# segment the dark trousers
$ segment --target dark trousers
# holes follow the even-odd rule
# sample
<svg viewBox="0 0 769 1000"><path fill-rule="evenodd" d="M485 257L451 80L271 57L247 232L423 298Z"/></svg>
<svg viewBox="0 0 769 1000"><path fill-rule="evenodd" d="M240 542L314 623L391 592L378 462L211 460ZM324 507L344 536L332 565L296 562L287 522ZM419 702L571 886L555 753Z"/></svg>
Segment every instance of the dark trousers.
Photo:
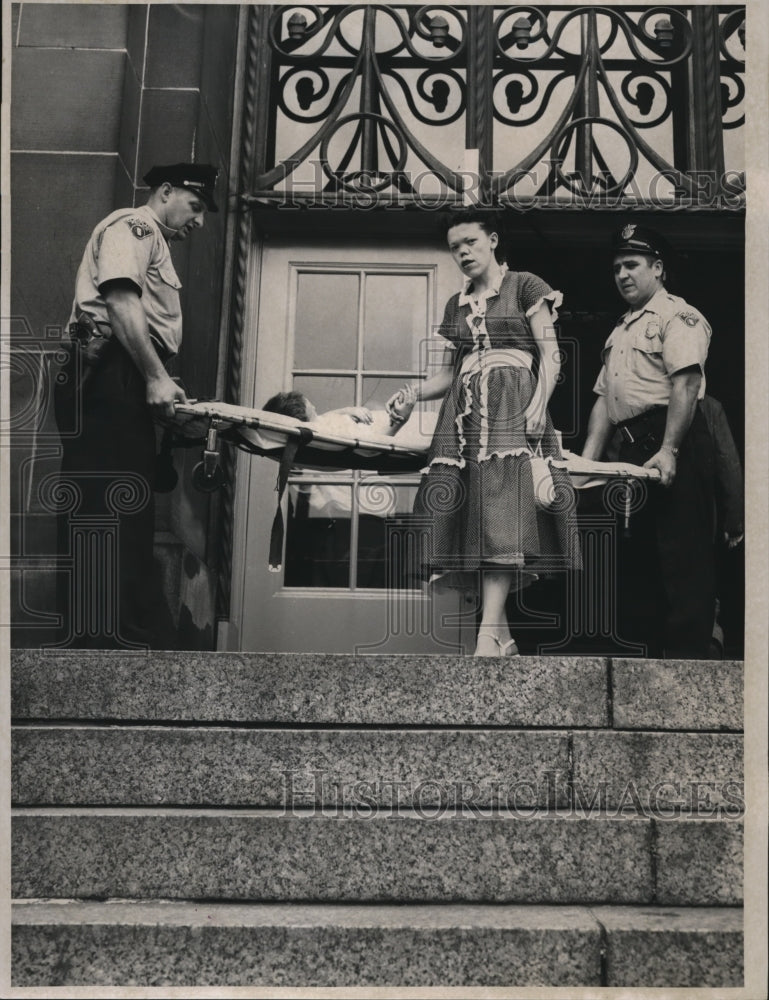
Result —
<svg viewBox="0 0 769 1000"><path fill-rule="evenodd" d="M63 646L102 648L141 647L168 648L174 645L173 623L163 595L153 555L156 446L155 429L146 400L145 382L121 345L113 338L84 385L80 385L75 354L63 372L67 379L55 388L56 417L62 439L61 487L71 498L59 520L60 555L69 572L60 573L59 602L64 621Z"/></svg>
<svg viewBox="0 0 769 1000"><path fill-rule="evenodd" d="M647 503L631 517L629 538L621 537L618 552L619 624L622 639L644 643L649 656L675 658L708 658L714 618L715 592L714 508L714 452L706 423L697 407L690 429L679 449L676 478L669 488L649 483ZM630 425L636 442L622 441L618 460L641 465L658 450L664 435L667 409L652 411L641 424Z"/></svg>

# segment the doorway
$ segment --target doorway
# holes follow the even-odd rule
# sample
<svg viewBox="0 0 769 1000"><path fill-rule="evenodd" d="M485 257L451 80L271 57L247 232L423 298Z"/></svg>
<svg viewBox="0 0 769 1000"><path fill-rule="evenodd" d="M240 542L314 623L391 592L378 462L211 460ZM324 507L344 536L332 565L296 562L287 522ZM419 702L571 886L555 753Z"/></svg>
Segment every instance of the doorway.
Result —
<svg viewBox="0 0 769 1000"><path fill-rule="evenodd" d="M277 466L270 460L242 455L239 460L236 517L240 520L233 578L233 619L238 620L239 648L260 651L345 653L457 653L474 647L475 602L453 594L429 598L415 581L414 568L420 540L411 512L419 475L385 475L359 470L293 471L283 503L285 532L283 564L279 573L269 571L267 555L276 502L275 485ZM445 303L458 286L458 273L447 251L437 251L433 241L379 243L329 237L312 242L285 237L265 241L255 298L258 302L245 351L243 404L260 408L278 391L296 390L309 398L319 412L356 405L379 411L396 389L442 357L444 342L435 335ZM428 428L438 403L426 404L410 418Z"/></svg>

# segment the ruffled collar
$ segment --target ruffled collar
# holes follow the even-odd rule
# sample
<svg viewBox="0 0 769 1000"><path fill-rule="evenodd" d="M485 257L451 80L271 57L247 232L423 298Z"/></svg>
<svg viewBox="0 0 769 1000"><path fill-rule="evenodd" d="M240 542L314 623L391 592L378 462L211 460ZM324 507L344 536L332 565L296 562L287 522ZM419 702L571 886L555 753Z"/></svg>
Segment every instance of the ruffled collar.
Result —
<svg viewBox="0 0 769 1000"><path fill-rule="evenodd" d="M477 296L472 296L473 283L472 278L465 279L462 290L460 293L458 304L463 305L472 304L482 299L488 299L495 296L498 296L503 279L508 270L507 263L501 263L499 267L498 273L489 288L482 292Z"/></svg>

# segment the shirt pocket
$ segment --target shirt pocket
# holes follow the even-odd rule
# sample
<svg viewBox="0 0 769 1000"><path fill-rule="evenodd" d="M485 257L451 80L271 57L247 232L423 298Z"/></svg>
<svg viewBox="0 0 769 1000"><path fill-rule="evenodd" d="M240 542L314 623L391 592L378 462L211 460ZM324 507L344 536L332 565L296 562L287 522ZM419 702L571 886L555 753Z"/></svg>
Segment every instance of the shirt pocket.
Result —
<svg viewBox="0 0 769 1000"><path fill-rule="evenodd" d="M654 321L650 321L634 332L631 342L633 349L638 351L645 355L659 355L661 358L663 351L663 347L660 322Z"/></svg>
<svg viewBox="0 0 769 1000"><path fill-rule="evenodd" d="M176 291L178 291L182 286L172 262L168 259L161 262L156 266L157 273L163 283Z"/></svg>
<svg viewBox="0 0 769 1000"><path fill-rule="evenodd" d="M156 268L157 279L153 283L154 294L153 307L155 315L159 321L173 326L180 322L181 315L179 291L182 287L180 281L170 260L163 260Z"/></svg>
<svg viewBox="0 0 769 1000"><path fill-rule="evenodd" d="M639 377L658 380L660 376L665 374L665 368L663 360L663 347L660 324L650 323L643 326L633 334L631 341L631 356L629 361L632 368Z"/></svg>

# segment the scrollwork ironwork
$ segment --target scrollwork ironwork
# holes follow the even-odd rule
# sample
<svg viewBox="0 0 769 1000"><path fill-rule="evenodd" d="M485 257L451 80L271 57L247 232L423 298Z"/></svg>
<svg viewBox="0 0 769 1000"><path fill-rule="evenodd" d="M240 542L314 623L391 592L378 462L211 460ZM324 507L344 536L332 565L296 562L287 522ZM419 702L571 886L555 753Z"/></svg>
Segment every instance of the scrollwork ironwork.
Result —
<svg viewBox="0 0 769 1000"><path fill-rule="evenodd" d="M744 111L737 119L729 119L727 115L730 109L743 105L746 91L745 84L741 77L734 73L721 72L721 92L722 126L725 130L735 129L745 124L745 116ZM729 82L733 83L735 89L733 94L729 93Z"/></svg>
<svg viewBox="0 0 769 1000"><path fill-rule="evenodd" d="M601 190L606 194L615 194L623 190L636 173L639 159L638 152L625 131L615 122L606 118L577 118L565 123L555 137L552 144L553 154L552 166L561 183L574 193L580 194L593 189L594 184L598 184ZM562 168L571 133L587 125L606 127L618 133L627 145L629 153L629 166L623 177L619 180L614 179L605 161L601 158L596 159L600 171L586 178L578 174L566 174ZM593 152L594 160L598 155L594 147Z"/></svg>
<svg viewBox="0 0 769 1000"><path fill-rule="evenodd" d="M629 73L623 78L620 86L621 92L628 102L637 107L642 115L649 115L656 102L656 96L653 85L647 81L651 80L660 87L664 96L664 103L662 108L654 118L647 118L643 120L629 119L634 127L648 129L660 125L670 117L672 112L672 92L670 84L664 78L650 70L637 70ZM635 93L631 94L630 85L639 80Z"/></svg>
<svg viewBox="0 0 769 1000"><path fill-rule="evenodd" d="M669 179L672 200L692 191L691 173L699 168L676 138L691 128L690 119L708 111L707 143L720 141L710 118L720 106L724 129L737 129L745 120L738 113L745 100L737 38L744 37L744 8L722 7L710 37L698 36L698 19L688 6L619 7L596 5L554 7L522 4L503 8L456 7L447 5L395 6L375 3L324 7L295 5L273 9L268 32L273 58L274 115L285 121L317 127L291 155L284 155L289 133L284 127L280 162L273 156L255 182L256 191L274 191L303 161L318 156L330 191L367 189L396 198L415 193L407 172L417 163L441 181L447 194L459 200L465 184L454 149L450 151L439 130L466 119L466 144L479 150L478 190L496 201L513 196L517 181L546 166L549 175L539 189L551 199L577 191L607 196L624 182L629 192L641 166ZM688 98L679 85L697 52L701 59L720 62L721 80ZM628 150L629 171L616 166L616 149L602 148L605 128L614 132ZM340 128L357 120L344 149L339 148ZM526 139L530 148L513 163L501 159L520 147ZM575 156L575 170L565 168L566 155ZM332 138L336 138L335 163L329 161ZM281 121L275 116L271 130L273 142ZM548 114L548 130L535 128Z"/></svg>
<svg viewBox="0 0 769 1000"><path fill-rule="evenodd" d="M531 154L496 181L496 190L500 195L509 190L521 176L549 153L555 177L570 192L616 194L634 178L641 156L657 170L670 176L677 190L688 192L692 186L689 178L642 138L638 130L659 125L672 114L672 90L660 72L681 64L692 53L693 28L680 8L656 7L644 11L635 23L626 10L602 7L578 8L563 13L551 33L548 27L550 14L533 7L514 7L506 10L495 22L495 44L501 61L507 66L524 66L530 70L536 65L570 68L575 78L574 93L548 135ZM532 55L514 56L504 50L502 31L509 19L522 12L534 14L536 27L529 38L546 42L545 51ZM621 182L614 179L593 135L593 127L602 124L619 134L630 150L630 168ZM637 63L611 55L609 50L613 32L601 43L598 28L599 18L608 18L621 34ZM649 80L654 80L662 88L663 106L651 120L640 121L625 110L619 97L643 111L641 105L652 111L656 96ZM581 163L574 174L568 175L561 167L566 148L564 137L573 133L582 151ZM567 53L558 45L568 25L579 17L581 30L581 52L579 57ZM618 95L609 73L617 71L623 72ZM608 118L599 101L599 88L614 115ZM664 20L666 35L663 43L655 29ZM630 83L645 77L645 89L640 84L631 94ZM638 48L639 41L655 55L645 57ZM667 57L662 51L667 46L675 50ZM560 53L562 60L553 59Z"/></svg>
<svg viewBox="0 0 769 1000"><path fill-rule="evenodd" d="M634 59L642 63L650 63L656 67L671 67L683 61L690 55L693 41L692 29L684 11L680 8L659 6L645 10L637 24L630 18L627 11L622 8L596 6L572 8L564 13L564 7L545 13L538 8L529 6L515 6L505 10L495 23L494 37L497 54L504 63L536 65L542 63L556 55L568 58L575 58L573 54L559 47L558 43L570 22L587 15L608 17L616 28L603 43L595 45L597 54L602 55L615 41L618 31L622 32ZM531 36L528 46L542 39L546 42L545 51L532 56L512 56L504 47L500 29L509 18L526 13L533 14L541 27L539 33ZM651 59L640 51L636 40L640 41L653 52L660 52L661 46L655 35L645 30L652 17L660 18L663 14L674 19L674 26L683 36L683 44L674 46L681 50L669 58ZM552 34L548 30L548 19L551 13L562 14Z"/></svg>
<svg viewBox="0 0 769 1000"><path fill-rule="evenodd" d="M514 98L506 92L506 98L511 115L507 115L500 108L495 98L493 108L494 118L502 123L518 127L534 124L542 118L549 105L550 98L558 85L569 78L569 73L562 72L550 80L534 112L526 118L512 117L516 112L509 106ZM499 82L509 77L511 84L522 78L528 80L531 84L531 89L529 93L520 95L520 108L536 99L540 91L540 86L534 74L528 71L520 69L513 72L506 71L496 76L494 84L496 94Z"/></svg>
<svg viewBox="0 0 769 1000"><path fill-rule="evenodd" d="M281 77L276 94L278 108L291 120L306 123L315 123L323 121L327 115L329 108L335 105L349 77L342 77L329 101L315 113L308 113L313 105L324 98L330 92L330 82L328 76L322 68L318 67L307 68L303 67L294 67ZM289 84L293 84L301 114L297 114L289 105L285 95ZM313 77L320 82L319 90L315 90ZM308 93L304 83L309 83L311 89Z"/></svg>
<svg viewBox="0 0 769 1000"><path fill-rule="evenodd" d="M721 54L726 61L743 67L745 63L745 8L737 8L728 12L719 25L719 47ZM739 57L729 50L728 44L736 33L738 40L743 52L743 58Z"/></svg>
<svg viewBox="0 0 769 1000"><path fill-rule="evenodd" d="M429 152L409 128L388 92L394 84L401 92L411 115L422 125L447 125L459 120L465 109L463 81L452 65L458 64L466 42L465 23L458 8L447 6L427 6L416 9L372 4L339 8L291 7L277 9L270 18L269 35L273 49L290 68L276 80L278 110L290 120L304 124L320 124L320 128L297 150L257 178L257 187L270 188L283 180L314 151L318 150L323 171L335 185L357 190L361 178L374 179L373 190L384 190L386 176L393 184L402 173L408 149L455 191L461 189L461 177ZM335 168L328 161L330 140L353 115L361 122ZM415 95L436 110L430 118L416 103L412 88L400 73L413 68L420 69ZM382 48L375 29L376 18L387 23L396 41L388 40ZM413 38L444 50L434 55L418 51ZM344 32L350 24L361 42L356 46ZM382 170L379 163L380 145L391 162ZM360 81L359 107L353 108L353 90ZM428 15L440 10L440 38L436 33L435 18ZM328 66L340 74L332 89ZM291 17L303 18L293 29L296 37L291 38ZM307 53L300 51L310 40L316 42ZM344 170L359 159L346 178ZM393 136L400 152L394 153Z"/></svg>
<svg viewBox="0 0 769 1000"><path fill-rule="evenodd" d="M333 128L328 131L320 146L320 160L322 168L330 180L352 190L359 190L362 186L368 191L382 191L389 185L395 176L401 175L405 166L407 154L407 141L394 123L383 116L369 112L353 114L337 120ZM362 139L363 123L368 120L373 121L382 135L385 129L389 128L395 134L399 147L397 155L392 156L394 151L391 146L388 151L391 155L392 171L364 170L345 173L355 146ZM335 133L350 122L357 122L353 140L343 158L339 169L334 170L329 163L329 145Z"/></svg>
<svg viewBox="0 0 769 1000"><path fill-rule="evenodd" d="M464 82L457 72L445 69L437 70L431 69L425 71L417 78L416 89L418 95L424 100L432 104L438 114L445 116L438 119L427 119L417 108L409 89L400 77L392 77L401 87L410 110L417 119L428 125L446 125L457 121L466 110L466 96ZM451 84L445 83L447 79L453 82L457 107L447 115L443 114L449 106L452 91ZM429 82L432 82L432 89L428 94L427 87ZM447 88L441 92L438 88L441 83Z"/></svg>

